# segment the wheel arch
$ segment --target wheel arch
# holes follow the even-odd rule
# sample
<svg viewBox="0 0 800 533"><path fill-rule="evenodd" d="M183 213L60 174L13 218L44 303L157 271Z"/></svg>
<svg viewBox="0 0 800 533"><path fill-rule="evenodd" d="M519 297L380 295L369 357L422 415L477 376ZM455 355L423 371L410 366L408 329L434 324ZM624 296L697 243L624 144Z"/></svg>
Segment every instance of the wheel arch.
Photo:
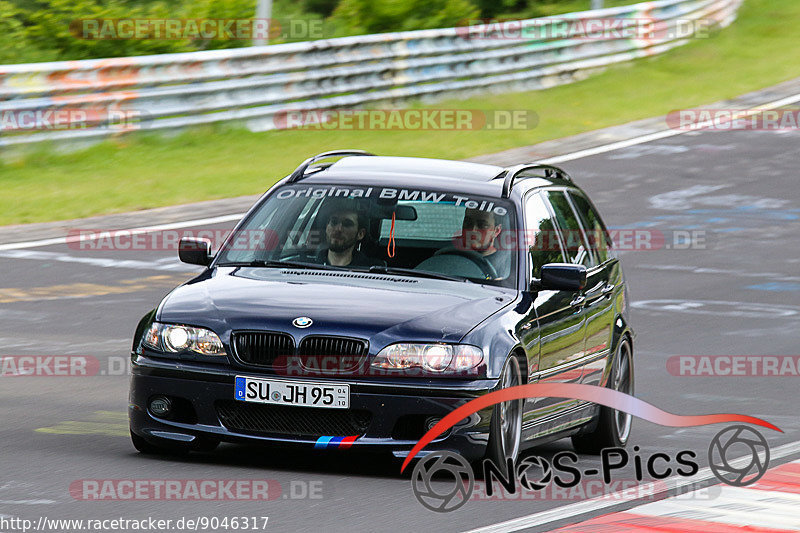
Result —
<svg viewBox="0 0 800 533"><path fill-rule="evenodd" d="M521 384L526 384L529 382L529 378L530 374L527 355L524 350L521 346L515 346L509 355L517 358L520 366L521 380Z"/></svg>

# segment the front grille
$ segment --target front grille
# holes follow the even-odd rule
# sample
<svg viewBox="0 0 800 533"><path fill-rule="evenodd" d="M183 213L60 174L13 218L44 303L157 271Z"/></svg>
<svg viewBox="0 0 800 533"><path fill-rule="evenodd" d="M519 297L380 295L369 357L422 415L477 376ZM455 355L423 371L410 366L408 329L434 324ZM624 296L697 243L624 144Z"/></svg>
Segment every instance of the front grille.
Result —
<svg viewBox="0 0 800 533"><path fill-rule="evenodd" d="M367 365L368 343L360 339L341 337L317 336L308 336L301 341L296 358L294 358L294 362L305 375L346 375L363 373Z"/></svg>
<svg viewBox="0 0 800 533"><path fill-rule="evenodd" d="M362 356L367 354L367 344L364 340L341 337L312 336L308 336L302 340L297 354L302 357L307 356Z"/></svg>
<svg viewBox="0 0 800 533"><path fill-rule="evenodd" d="M233 431L248 433L307 437L364 435L371 421L371 412L363 410L339 409L330 409L245 403L233 400L216 401L216 409L220 420L225 427Z"/></svg>
<svg viewBox="0 0 800 533"><path fill-rule="evenodd" d="M357 373L363 370L367 362L368 344L365 340L345 337L325 336L306 336L296 350L292 336L286 333L274 332L239 331L232 334L232 342L235 355L244 364L280 371L285 371L292 375L296 373L304 375L343 375Z"/></svg>
<svg viewBox="0 0 800 533"><path fill-rule="evenodd" d="M239 359L246 364L261 366L271 366L278 357L285 359L295 353L295 345L293 337L285 333L271 332L235 332L232 337L234 350Z"/></svg>

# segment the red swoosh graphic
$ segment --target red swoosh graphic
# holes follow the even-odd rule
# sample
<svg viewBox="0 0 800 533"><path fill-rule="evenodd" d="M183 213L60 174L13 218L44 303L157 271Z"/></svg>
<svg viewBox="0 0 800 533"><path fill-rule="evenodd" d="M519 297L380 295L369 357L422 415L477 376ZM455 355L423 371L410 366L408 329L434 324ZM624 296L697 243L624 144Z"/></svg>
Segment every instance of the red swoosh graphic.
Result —
<svg viewBox="0 0 800 533"><path fill-rule="evenodd" d="M738 422L748 423L783 432L781 429L761 419L747 415L731 414L695 415L688 416L672 414L627 394L602 387L591 385L562 383L544 384L539 383L517 386L493 392L472 400L456 409L447 415L427 432L412 449L401 466L401 473L410 462L427 444L462 420L482 409L507 401L528 398L546 397L576 399L599 404L663 426L678 427L692 427L719 423Z"/></svg>

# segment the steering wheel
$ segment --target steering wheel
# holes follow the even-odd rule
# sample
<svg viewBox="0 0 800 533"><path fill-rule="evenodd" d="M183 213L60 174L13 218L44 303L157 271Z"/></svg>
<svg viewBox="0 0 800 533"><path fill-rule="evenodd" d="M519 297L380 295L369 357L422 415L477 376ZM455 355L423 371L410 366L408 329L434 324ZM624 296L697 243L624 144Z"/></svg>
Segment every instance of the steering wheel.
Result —
<svg viewBox="0 0 800 533"><path fill-rule="evenodd" d="M486 277L486 279L497 279L499 276L493 264L476 251L462 249L452 246L449 247L443 248L435 252L434 256L443 255L457 255L468 259L476 265Z"/></svg>

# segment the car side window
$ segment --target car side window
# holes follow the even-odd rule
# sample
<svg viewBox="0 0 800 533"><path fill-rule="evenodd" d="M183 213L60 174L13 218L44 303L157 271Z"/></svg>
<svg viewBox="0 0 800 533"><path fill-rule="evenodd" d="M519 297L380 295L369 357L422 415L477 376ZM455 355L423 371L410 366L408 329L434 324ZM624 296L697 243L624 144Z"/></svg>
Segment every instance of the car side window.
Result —
<svg viewBox="0 0 800 533"><path fill-rule="evenodd" d="M598 214L587 198L571 191L569 195L576 209L585 229L587 237L589 241L589 246L597 258L598 262L603 263L608 259L611 240L606 228Z"/></svg>
<svg viewBox="0 0 800 533"><path fill-rule="evenodd" d="M552 207L566 248L566 252L569 262L576 264L581 264L589 268L596 264L595 259L587 243L577 216L571 206L564 191L547 191L546 194L550 204Z"/></svg>
<svg viewBox="0 0 800 533"><path fill-rule="evenodd" d="M541 194L536 193L529 196L525 202L525 241L529 251L531 267L531 279L541 277L541 268L544 264L565 262L561 246L552 216Z"/></svg>

